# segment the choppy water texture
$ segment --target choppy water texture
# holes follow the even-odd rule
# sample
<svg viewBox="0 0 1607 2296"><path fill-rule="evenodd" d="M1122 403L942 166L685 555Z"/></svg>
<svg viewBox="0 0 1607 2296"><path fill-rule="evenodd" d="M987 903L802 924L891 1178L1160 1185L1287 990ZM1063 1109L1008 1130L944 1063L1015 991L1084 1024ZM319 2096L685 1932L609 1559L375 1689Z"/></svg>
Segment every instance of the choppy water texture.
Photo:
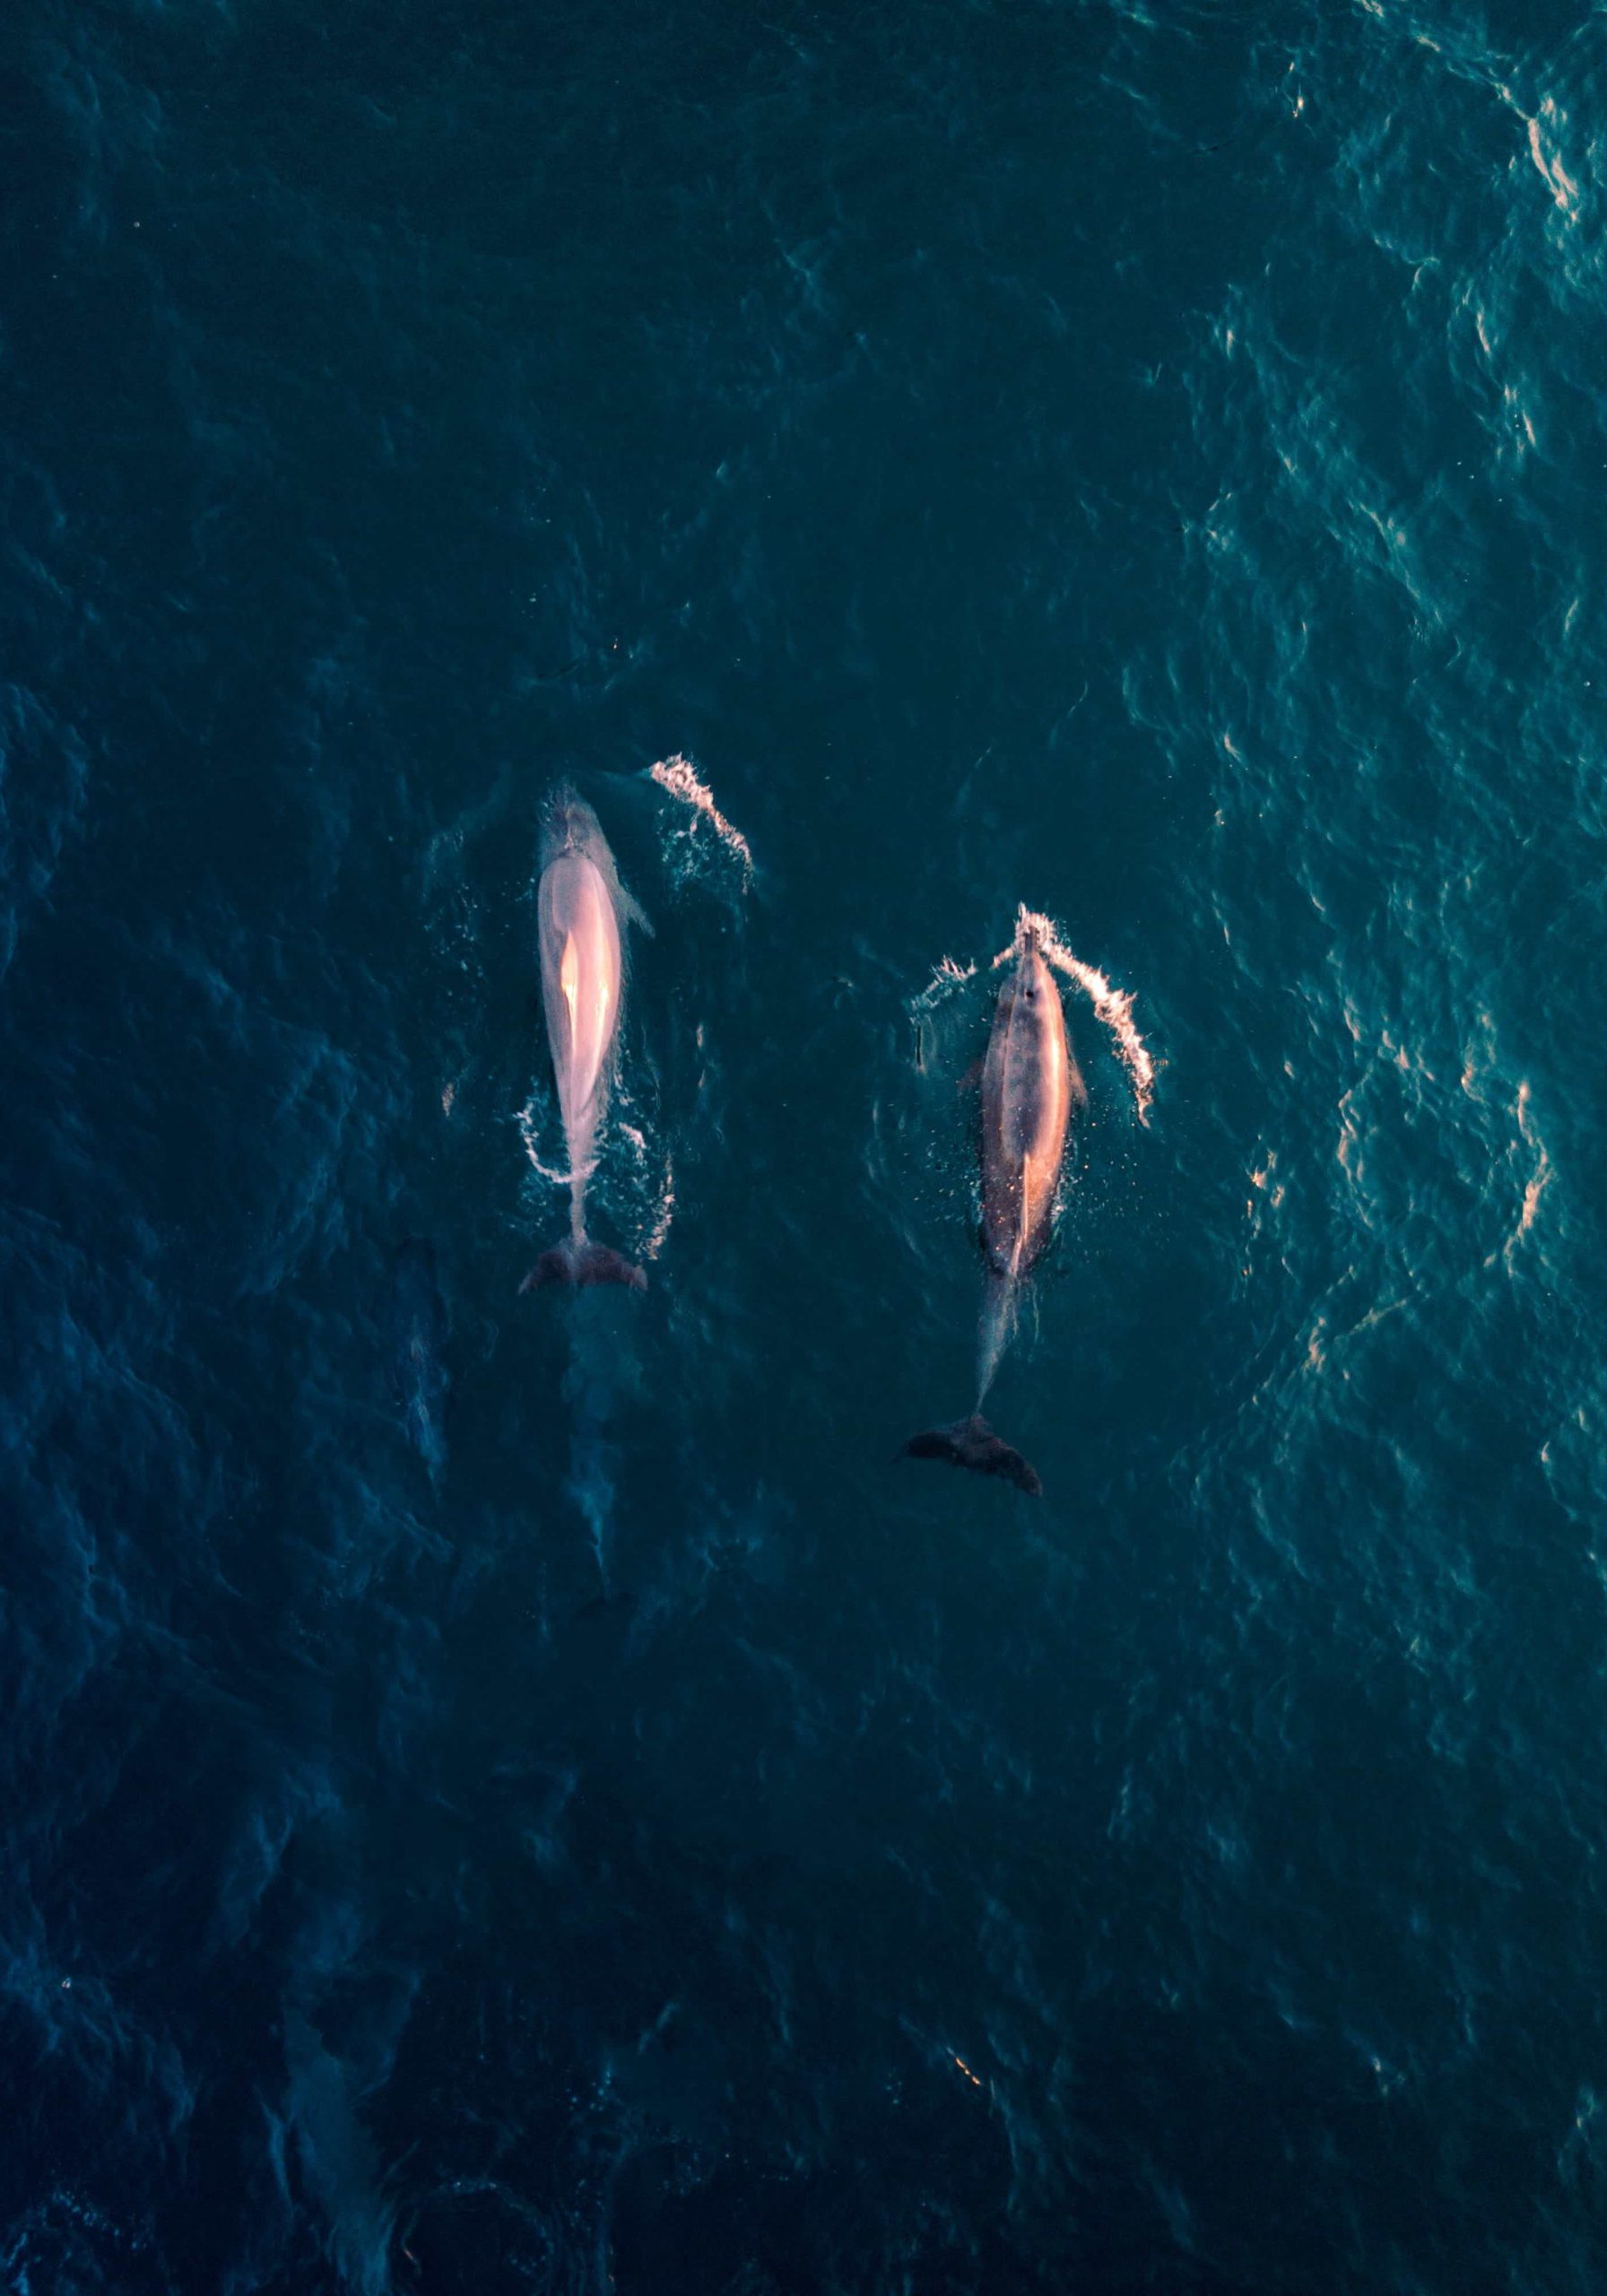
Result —
<svg viewBox="0 0 1607 2296"><path fill-rule="evenodd" d="M1603 1206L1607 256L1601 18L1440 0L816 7L25 0L7 16L0 337L0 2283L15 2292L743 2296L873 2292L1594 2292L1607 2279ZM969 1399L978 1283L967 1068L1021 901L1130 1007L1156 1072L1149 1120L1088 996L1065 992L1092 1109L1073 1147L1061 1231L988 1405L1044 1475L1044 1502L890 1456ZM534 825L553 776L576 774L656 932L636 936L621 1093L590 1206L596 1233L653 1263L647 1296L514 1297L564 1213L534 964ZM652 766L686 758L751 861ZM977 976L914 1016L942 959Z"/></svg>

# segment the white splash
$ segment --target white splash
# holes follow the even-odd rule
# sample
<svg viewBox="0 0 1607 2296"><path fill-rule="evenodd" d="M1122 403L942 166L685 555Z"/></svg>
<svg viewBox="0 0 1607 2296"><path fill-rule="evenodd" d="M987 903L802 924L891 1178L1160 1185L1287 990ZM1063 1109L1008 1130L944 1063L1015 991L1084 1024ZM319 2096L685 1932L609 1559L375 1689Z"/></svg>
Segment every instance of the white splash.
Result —
<svg viewBox="0 0 1607 2296"><path fill-rule="evenodd" d="M649 778L691 809L699 821L706 822L741 866L744 888L751 883L755 868L751 850L745 838L721 813L706 784L701 780L690 759L677 752L667 759L655 763L649 770Z"/></svg>
<svg viewBox="0 0 1607 2296"><path fill-rule="evenodd" d="M650 1227L640 1248L639 1257L649 1262L656 1261L662 1252L673 1223L676 1201L672 1158L666 1153ZM648 1143L643 1131L633 1124L622 1123L620 1130L630 1144L639 1170L645 1171L648 1160Z"/></svg>
<svg viewBox="0 0 1607 2296"><path fill-rule="evenodd" d="M1155 1076L1154 1063L1134 1022L1133 993L1114 988L1106 975L1077 958L1064 944L1052 918L1020 905L1013 943L993 960L995 968L1013 959L1027 946L1035 945L1048 961L1079 986L1090 998L1098 1017L1110 1031L1133 1087L1138 1120L1146 1124L1153 1096Z"/></svg>
<svg viewBox="0 0 1607 2296"><path fill-rule="evenodd" d="M543 1161L539 1150L540 1131L543 1117L550 1112L539 1109L534 1095L517 1113L517 1119L529 1162L541 1178L555 1187L567 1187L570 1185L570 1173L550 1166Z"/></svg>
<svg viewBox="0 0 1607 2296"><path fill-rule="evenodd" d="M672 1161L666 1157L662 1187L653 1226L643 1246L643 1257L655 1262L661 1254L673 1224L676 1201Z"/></svg>
<svg viewBox="0 0 1607 2296"><path fill-rule="evenodd" d="M962 966L946 954L934 969L931 981L925 990L909 1000L909 1009L916 1013L932 1009L955 988L974 978L978 969L975 963Z"/></svg>

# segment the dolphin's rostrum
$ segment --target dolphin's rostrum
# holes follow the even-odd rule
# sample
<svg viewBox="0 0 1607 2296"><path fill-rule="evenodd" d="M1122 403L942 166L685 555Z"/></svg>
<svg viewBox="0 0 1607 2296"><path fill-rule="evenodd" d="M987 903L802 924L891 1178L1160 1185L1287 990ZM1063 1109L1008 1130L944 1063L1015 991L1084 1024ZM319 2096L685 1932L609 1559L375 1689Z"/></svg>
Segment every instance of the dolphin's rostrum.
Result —
<svg viewBox="0 0 1607 2296"><path fill-rule="evenodd" d="M981 1079L982 1236L986 1266L985 1296L978 1326L978 1387L976 1408L968 1419L916 1435L905 1447L904 1456L936 1459L1006 1479L1030 1495L1041 1495L1041 1482L1030 1465L990 1429L980 1412L1014 1322L1021 1286L1041 1257L1050 1236L1071 1109L1086 1104L1086 1091L1070 1044L1059 989L1040 945L1037 920L1023 909L1009 970L999 991Z"/></svg>
<svg viewBox="0 0 1607 2296"><path fill-rule="evenodd" d="M551 793L543 822L537 899L539 950L544 1015L569 1161L570 1234L540 1256L520 1290L553 1283L586 1284L609 1283L645 1289L646 1274L621 1254L587 1238L585 1192L596 1161L596 1141L612 1085L625 981L622 926L630 922L648 930L643 913L621 885L611 850L594 812L566 782Z"/></svg>

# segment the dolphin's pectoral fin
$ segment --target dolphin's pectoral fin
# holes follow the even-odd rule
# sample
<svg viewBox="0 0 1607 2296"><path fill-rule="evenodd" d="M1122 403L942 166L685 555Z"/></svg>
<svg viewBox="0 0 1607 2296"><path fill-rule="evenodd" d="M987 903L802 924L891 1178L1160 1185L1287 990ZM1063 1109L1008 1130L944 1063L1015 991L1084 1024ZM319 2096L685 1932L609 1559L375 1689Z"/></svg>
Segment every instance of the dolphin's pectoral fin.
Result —
<svg viewBox="0 0 1607 2296"><path fill-rule="evenodd" d="M980 1057L973 1061L958 1081L956 1088L958 1091L979 1091L983 1083L985 1062Z"/></svg>
<svg viewBox="0 0 1607 2296"><path fill-rule="evenodd" d="M926 1431L911 1438L899 1456L934 1459L1007 1481L1028 1495L1042 1496L1042 1483L1036 1472L1019 1452L1002 1440L978 1414L951 1426Z"/></svg>
<svg viewBox="0 0 1607 2296"><path fill-rule="evenodd" d="M618 888L619 908L621 918L650 937L656 937L655 929L641 905L621 884Z"/></svg>

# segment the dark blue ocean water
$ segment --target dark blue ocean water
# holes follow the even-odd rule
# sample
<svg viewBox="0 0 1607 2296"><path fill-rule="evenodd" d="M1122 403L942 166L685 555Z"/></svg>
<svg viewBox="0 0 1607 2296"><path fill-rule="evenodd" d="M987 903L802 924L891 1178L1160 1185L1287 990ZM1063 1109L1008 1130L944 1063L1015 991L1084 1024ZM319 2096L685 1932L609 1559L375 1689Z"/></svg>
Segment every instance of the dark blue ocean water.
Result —
<svg viewBox="0 0 1607 2296"><path fill-rule="evenodd" d="M0 2285L20 2296L1594 2296L1607 2280L1607 1561L1603 1561L1607 860L1607 48L1599 12L1438 0L594 5L451 0L14 0L0 34ZM1147 1125L1098 1013L1066 987L1089 1088L1056 1242L989 1405L1047 1497L890 1458L910 1431L969 1407L979 1280L966 1067L1021 900L1123 993L1159 1073ZM653 1261L647 1294L515 1295L564 1217L530 901L543 792L575 774L645 909L596 1230ZM682 753L753 849L756 874L646 770ZM914 1029L910 1008L945 955L981 970Z"/></svg>

